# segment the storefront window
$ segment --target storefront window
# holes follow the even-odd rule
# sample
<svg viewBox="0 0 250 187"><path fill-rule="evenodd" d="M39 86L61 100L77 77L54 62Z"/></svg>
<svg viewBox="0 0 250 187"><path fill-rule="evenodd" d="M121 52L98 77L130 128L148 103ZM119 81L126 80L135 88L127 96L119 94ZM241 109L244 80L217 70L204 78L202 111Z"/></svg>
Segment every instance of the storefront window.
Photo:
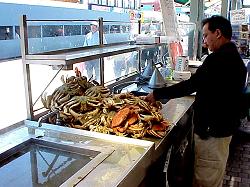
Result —
<svg viewBox="0 0 250 187"><path fill-rule="evenodd" d="M135 9L139 9L140 7L140 0L135 0Z"/></svg>
<svg viewBox="0 0 250 187"><path fill-rule="evenodd" d="M89 0L89 4L99 4L99 0Z"/></svg>
<svg viewBox="0 0 250 187"><path fill-rule="evenodd" d="M116 6L119 7L123 7L123 0L116 0Z"/></svg>
<svg viewBox="0 0 250 187"><path fill-rule="evenodd" d="M115 6L115 0L108 0L108 6Z"/></svg>
<svg viewBox="0 0 250 187"><path fill-rule="evenodd" d="M130 0L129 3L129 5L131 9L135 9L135 0Z"/></svg>
<svg viewBox="0 0 250 187"><path fill-rule="evenodd" d="M13 27L11 26L0 26L0 40L9 40L13 39Z"/></svg>
<svg viewBox="0 0 250 187"><path fill-rule="evenodd" d="M129 0L123 0L123 4L124 2L123 7L124 8L129 8Z"/></svg>
<svg viewBox="0 0 250 187"><path fill-rule="evenodd" d="M107 5L107 0L101 0L101 5Z"/></svg>

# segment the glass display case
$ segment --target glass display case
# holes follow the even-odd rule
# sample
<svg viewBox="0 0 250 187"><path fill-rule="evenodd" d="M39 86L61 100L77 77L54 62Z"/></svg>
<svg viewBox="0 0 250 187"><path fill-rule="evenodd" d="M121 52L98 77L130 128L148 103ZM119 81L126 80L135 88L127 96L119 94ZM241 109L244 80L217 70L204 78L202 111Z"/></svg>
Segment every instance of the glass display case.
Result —
<svg viewBox="0 0 250 187"><path fill-rule="evenodd" d="M73 67L78 67L82 73L86 75L88 79L95 77L99 77L98 82L102 85L113 84L117 84L116 80L120 80L120 77L124 77L124 81L133 79L141 72L140 60L139 56L141 55L140 51L157 47L158 46L167 45L162 43L156 44L138 45L128 40L122 40L115 43L105 44L104 37L108 40L104 34L103 25L111 21L105 21L100 17L98 21L99 25L99 45L88 46L84 47L77 47L61 49L57 50L36 52L35 45L29 45L31 41L28 34L28 23L30 22L49 21L47 20L27 20L26 16L24 15L21 22L22 24L20 28L21 34L21 41L22 57L24 68L25 87L26 91L28 119L34 119L34 106L38 101L38 100L48 87L50 85L47 85L40 95L38 99L33 103L30 75L30 65L43 65L50 66L58 70L54 78L63 70L73 70ZM89 75L88 74L86 65L97 63L98 69L95 73L92 69ZM126 27L124 32L118 34L122 37L128 33L127 29L132 27ZM118 22L112 22L112 24L117 26ZM51 21L57 21L61 23L61 20L48 20ZM73 22L77 22L80 20L73 20ZM65 22L69 20L62 20ZM66 29L63 33L65 34Z"/></svg>

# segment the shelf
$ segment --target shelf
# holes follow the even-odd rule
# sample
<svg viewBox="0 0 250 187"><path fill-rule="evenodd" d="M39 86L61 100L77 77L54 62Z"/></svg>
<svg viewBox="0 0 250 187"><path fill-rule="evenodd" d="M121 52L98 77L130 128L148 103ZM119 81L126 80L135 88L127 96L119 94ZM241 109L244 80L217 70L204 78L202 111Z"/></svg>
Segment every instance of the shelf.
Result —
<svg viewBox="0 0 250 187"><path fill-rule="evenodd" d="M25 55L25 63L28 64L34 64L61 66L60 65L68 66L72 65L76 63L92 60L110 56L115 55L131 52L148 48L150 48L161 45L163 44L138 45L134 44L130 45L131 44L119 44L117 45L99 47L87 49L82 48L70 49L66 50L68 51L56 51L48 53L40 54L33 54Z"/></svg>

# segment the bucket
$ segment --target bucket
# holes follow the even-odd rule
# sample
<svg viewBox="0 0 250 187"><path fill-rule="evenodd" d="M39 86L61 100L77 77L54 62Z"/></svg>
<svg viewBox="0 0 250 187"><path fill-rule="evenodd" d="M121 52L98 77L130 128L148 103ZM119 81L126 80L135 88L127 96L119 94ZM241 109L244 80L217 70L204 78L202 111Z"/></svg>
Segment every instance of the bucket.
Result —
<svg viewBox="0 0 250 187"><path fill-rule="evenodd" d="M178 56L176 61L175 70L176 71L188 71L188 68L189 60L188 56Z"/></svg>

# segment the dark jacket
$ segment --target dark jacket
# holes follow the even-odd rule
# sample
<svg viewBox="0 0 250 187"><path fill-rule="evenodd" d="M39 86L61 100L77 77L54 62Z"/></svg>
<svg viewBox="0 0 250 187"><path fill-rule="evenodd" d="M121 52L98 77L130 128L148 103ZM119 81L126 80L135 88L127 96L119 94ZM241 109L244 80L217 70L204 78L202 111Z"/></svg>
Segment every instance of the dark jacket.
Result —
<svg viewBox="0 0 250 187"><path fill-rule="evenodd" d="M194 124L194 132L202 138L205 138L209 136L218 137L226 137L232 135L240 123L240 114L242 105L242 101L246 78L246 68L234 44L230 42L224 45L217 51L209 55L201 66L197 69L196 73L192 75L190 79L179 83L169 87L158 89L153 92L156 99L161 99L166 98L170 99L185 96L190 94L196 92L194 107L194 116L193 120Z"/></svg>

